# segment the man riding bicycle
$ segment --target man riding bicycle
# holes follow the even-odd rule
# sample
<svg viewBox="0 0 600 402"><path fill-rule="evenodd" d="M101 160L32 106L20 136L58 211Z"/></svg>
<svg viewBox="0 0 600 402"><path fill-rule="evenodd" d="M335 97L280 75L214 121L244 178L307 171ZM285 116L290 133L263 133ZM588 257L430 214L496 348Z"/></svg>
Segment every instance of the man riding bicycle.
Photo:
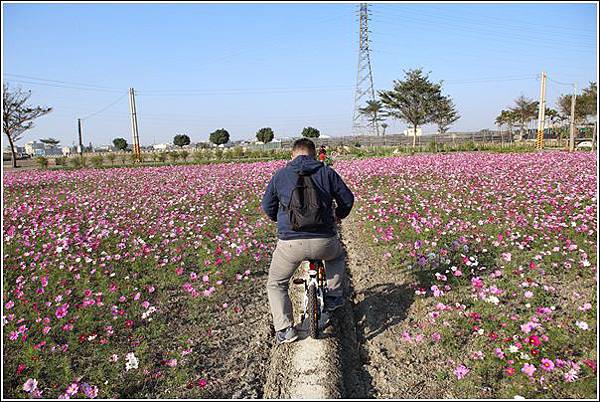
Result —
<svg viewBox="0 0 600 402"><path fill-rule="evenodd" d="M332 311L346 303L343 296L343 283L345 279L345 252L337 235L336 222L348 216L353 206L354 196L338 174L332 169L316 160L316 151L314 143L309 139L303 138L295 141L292 150L292 159L286 166L275 173L269 182L261 204L263 210L271 220L277 222L278 242L272 257L267 284L267 290L277 341L283 343L295 341L298 336L293 326L293 313L288 291L290 279L301 262L307 259L324 260L326 265L327 293L325 300L325 310ZM297 208L293 208L297 201L299 185L305 190L307 186L316 196L319 207L317 211L309 211L309 216L317 216L318 223L307 224L305 217L297 215ZM337 208L333 209L333 200L336 200Z"/></svg>

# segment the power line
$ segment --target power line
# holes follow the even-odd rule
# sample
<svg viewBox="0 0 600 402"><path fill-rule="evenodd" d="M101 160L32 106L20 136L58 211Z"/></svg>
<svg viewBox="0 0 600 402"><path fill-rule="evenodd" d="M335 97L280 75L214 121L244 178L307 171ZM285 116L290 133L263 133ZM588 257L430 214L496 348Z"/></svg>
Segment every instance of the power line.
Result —
<svg viewBox="0 0 600 402"><path fill-rule="evenodd" d="M68 89L72 89L85 91L98 92L108 92L110 93L121 92L121 90L104 89L87 87L70 86L66 85L47 83L16 79L11 79L6 82L18 83L22 83L26 84L58 88Z"/></svg>
<svg viewBox="0 0 600 402"><path fill-rule="evenodd" d="M398 26L398 20L408 23L417 23L423 26L427 26L431 28L451 28L444 31L445 34L456 33L458 30L468 34L470 33L478 36L484 36L503 41L516 41L520 42L525 41L533 41L542 46L555 48L560 47L567 47L571 50L585 51L589 51L589 48L595 45L591 44L582 47L582 41L563 43L566 46L561 46L555 42L544 40L552 38L518 35L507 36L495 31L490 31L474 28L471 26L458 23L449 23L444 21L443 25L430 19L423 19L405 15L387 19L387 16L379 16L373 21L380 23Z"/></svg>
<svg viewBox="0 0 600 402"><path fill-rule="evenodd" d="M547 78L548 80L554 83L561 85L569 86L573 86L575 84L573 83L567 83L554 80L548 77Z"/></svg>
<svg viewBox="0 0 600 402"><path fill-rule="evenodd" d="M114 101L105 107L101 109L82 118L81 119L81 120L85 120L97 115L107 110L111 107L115 105L123 99L128 93L129 92L126 92L120 96Z"/></svg>
<svg viewBox="0 0 600 402"><path fill-rule="evenodd" d="M120 89L112 87L108 87L100 86L93 84L80 83L64 81L48 79L18 74L5 73L4 75L12 77L16 77L19 79L26 79L45 82L56 83L60 84L87 87L98 89L119 90L120 92Z"/></svg>

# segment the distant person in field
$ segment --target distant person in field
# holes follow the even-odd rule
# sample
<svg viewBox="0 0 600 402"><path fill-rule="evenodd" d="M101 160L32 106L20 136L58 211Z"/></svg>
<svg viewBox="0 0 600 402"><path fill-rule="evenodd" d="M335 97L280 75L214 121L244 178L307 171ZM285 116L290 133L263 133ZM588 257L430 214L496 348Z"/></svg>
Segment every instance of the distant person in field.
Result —
<svg viewBox="0 0 600 402"><path fill-rule="evenodd" d="M320 149L319 150L319 156L318 156L320 161L324 163L326 159L327 155L326 154L327 151L326 150L325 145L321 145Z"/></svg>
<svg viewBox="0 0 600 402"><path fill-rule="evenodd" d="M296 140L292 149L292 159L286 166L275 172L268 185L261 204L263 210L271 220L277 222L278 242L273 254L268 276L267 289L277 342L282 343L295 341L298 336L294 327L292 307L288 292L290 279L301 262L308 259L320 259L325 261L328 291L325 300L325 310L332 311L344 305L343 284L345 277L345 252L337 235L336 222L348 216L354 203L354 196L342 179L334 170L316 160L316 151L314 143L308 138ZM298 190L294 191L300 184L315 191L318 206L300 214L297 207ZM332 207L335 199L337 208Z"/></svg>

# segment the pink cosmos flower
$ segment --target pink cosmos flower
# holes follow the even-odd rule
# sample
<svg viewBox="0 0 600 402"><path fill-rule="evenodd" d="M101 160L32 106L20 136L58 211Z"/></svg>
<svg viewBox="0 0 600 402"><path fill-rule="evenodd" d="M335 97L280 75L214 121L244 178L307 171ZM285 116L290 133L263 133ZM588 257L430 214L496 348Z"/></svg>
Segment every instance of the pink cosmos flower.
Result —
<svg viewBox="0 0 600 402"><path fill-rule="evenodd" d="M546 358L542 358L544 359L541 359L541 368L546 371L552 371L555 367L554 362L551 360Z"/></svg>
<svg viewBox="0 0 600 402"><path fill-rule="evenodd" d="M523 373L530 377L532 377L536 369L535 365L527 363L525 363L521 370Z"/></svg>
<svg viewBox="0 0 600 402"><path fill-rule="evenodd" d="M436 342L439 342L441 339L441 334L437 333L439 332L435 332L431 335L432 339Z"/></svg>
<svg viewBox="0 0 600 402"><path fill-rule="evenodd" d="M67 394L70 396L76 395L79 389L79 384L75 383L71 383L67 388L65 392Z"/></svg>
<svg viewBox="0 0 600 402"><path fill-rule="evenodd" d="M458 380L459 380L465 377L470 371L471 370L467 367L461 364L454 369L454 373L456 376Z"/></svg>
<svg viewBox="0 0 600 402"><path fill-rule="evenodd" d="M38 382L37 380L32 378L28 378L24 384L23 386L23 390L27 392L32 392L37 389Z"/></svg>
<svg viewBox="0 0 600 402"><path fill-rule="evenodd" d="M61 319L66 316L68 312L69 304L67 303L62 305L56 310L55 315L58 319Z"/></svg>
<svg viewBox="0 0 600 402"><path fill-rule="evenodd" d="M177 359L170 359L166 361L165 364L166 365L170 367L176 367L178 362Z"/></svg>
<svg viewBox="0 0 600 402"><path fill-rule="evenodd" d="M81 389L87 398L93 399L97 397L98 393L98 387L96 386L92 386L88 383L84 383L81 385Z"/></svg>

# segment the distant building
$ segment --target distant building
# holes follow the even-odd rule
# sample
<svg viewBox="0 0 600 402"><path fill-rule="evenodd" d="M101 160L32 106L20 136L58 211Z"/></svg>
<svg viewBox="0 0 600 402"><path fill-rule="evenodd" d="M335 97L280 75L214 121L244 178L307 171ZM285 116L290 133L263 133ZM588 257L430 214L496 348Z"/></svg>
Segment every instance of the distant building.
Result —
<svg viewBox="0 0 600 402"><path fill-rule="evenodd" d="M31 156L44 155L44 148L45 144L35 141L29 141L24 145L25 153L26 153Z"/></svg>
<svg viewBox="0 0 600 402"><path fill-rule="evenodd" d="M73 146L65 146L61 149L63 157L64 156L68 156L77 153L77 147Z"/></svg>
<svg viewBox="0 0 600 402"><path fill-rule="evenodd" d="M154 150L159 150L163 151L166 150L171 149L171 145L167 143L164 143L160 144L154 144L153 147Z"/></svg>
<svg viewBox="0 0 600 402"><path fill-rule="evenodd" d="M94 152L112 152L116 150L116 148L112 145L101 145L95 148L94 147Z"/></svg>
<svg viewBox="0 0 600 402"><path fill-rule="evenodd" d="M410 128L406 128L403 132L404 135L407 136L413 136L415 132L414 128L412 127ZM416 136L420 136L422 135L422 131L421 127L417 127L416 134Z"/></svg>

